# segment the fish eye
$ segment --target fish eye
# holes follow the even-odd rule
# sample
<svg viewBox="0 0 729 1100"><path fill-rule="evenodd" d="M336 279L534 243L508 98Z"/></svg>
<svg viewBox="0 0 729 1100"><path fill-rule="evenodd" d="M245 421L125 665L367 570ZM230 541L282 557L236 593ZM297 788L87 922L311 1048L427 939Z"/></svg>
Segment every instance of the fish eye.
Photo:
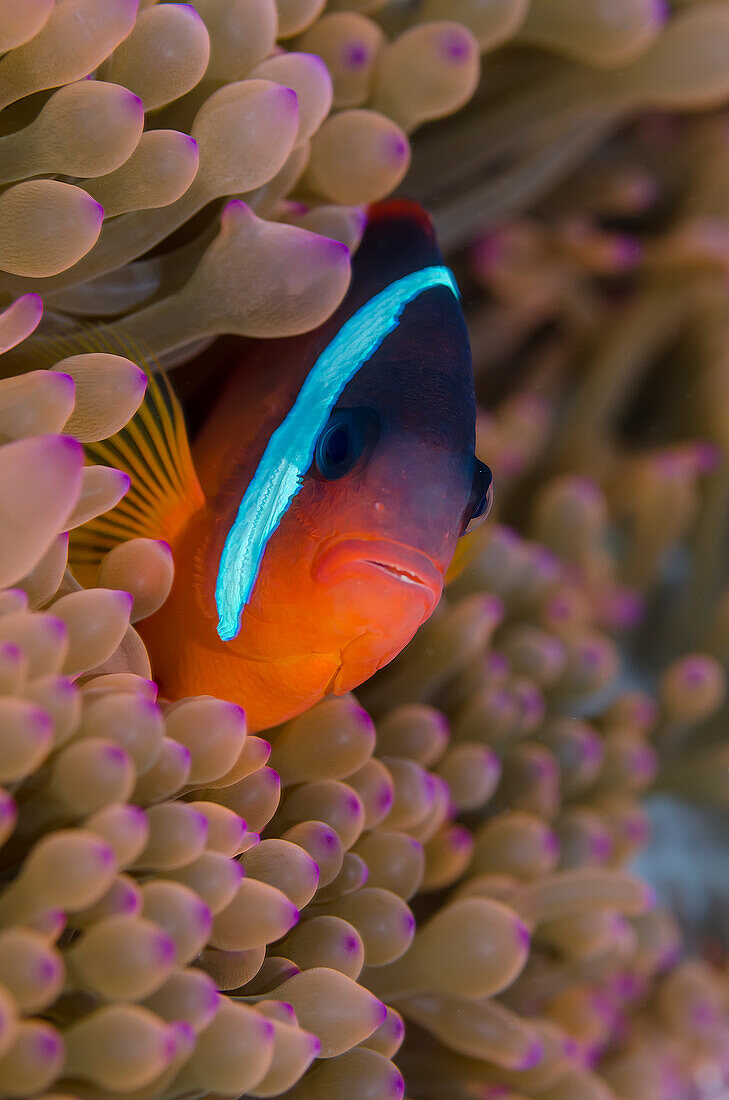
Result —
<svg viewBox="0 0 729 1100"><path fill-rule="evenodd" d="M347 474L357 463L372 435L374 413L370 410L362 409L341 409L334 412L318 440L315 451L315 464L320 476L327 480L335 480Z"/></svg>
<svg viewBox="0 0 729 1100"><path fill-rule="evenodd" d="M464 515L464 519L461 534L470 532L486 520L493 504L493 477L490 468L477 458L475 462L471 490L468 503Z"/></svg>

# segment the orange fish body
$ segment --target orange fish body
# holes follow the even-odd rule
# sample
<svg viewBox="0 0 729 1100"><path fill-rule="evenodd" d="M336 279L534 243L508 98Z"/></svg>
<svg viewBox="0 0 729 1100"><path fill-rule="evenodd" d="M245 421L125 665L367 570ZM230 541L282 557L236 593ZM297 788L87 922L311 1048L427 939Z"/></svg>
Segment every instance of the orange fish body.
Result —
<svg viewBox="0 0 729 1100"><path fill-rule="evenodd" d="M191 448L195 481L159 521L159 535L171 543L175 564L174 588L162 608L140 626L162 694L172 698L199 693L218 694L244 707L251 731L282 723L328 694L349 692L398 654L435 607L458 539L474 514L485 512L490 496L490 473L474 457L475 408L468 341L452 277L442 264L428 219L414 204L394 203L375 209L354 262L353 284L341 307L325 325L300 337L250 343Z"/></svg>

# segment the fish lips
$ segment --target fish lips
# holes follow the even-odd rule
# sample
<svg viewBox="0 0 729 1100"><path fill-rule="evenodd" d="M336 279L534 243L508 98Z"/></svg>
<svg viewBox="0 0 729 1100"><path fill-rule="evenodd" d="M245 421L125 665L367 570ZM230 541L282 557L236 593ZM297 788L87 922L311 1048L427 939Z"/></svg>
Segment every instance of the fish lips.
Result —
<svg viewBox="0 0 729 1100"><path fill-rule="evenodd" d="M373 581L389 580L392 584L411 588L413 594L425 598L427 606L426 615L430 614L439 601L443 587L443 574L430 556L408 545L387 539L346 537L329 543L317 556L312 569L313 578L319 583L332 584L350 577L371 577Z"/></svg>

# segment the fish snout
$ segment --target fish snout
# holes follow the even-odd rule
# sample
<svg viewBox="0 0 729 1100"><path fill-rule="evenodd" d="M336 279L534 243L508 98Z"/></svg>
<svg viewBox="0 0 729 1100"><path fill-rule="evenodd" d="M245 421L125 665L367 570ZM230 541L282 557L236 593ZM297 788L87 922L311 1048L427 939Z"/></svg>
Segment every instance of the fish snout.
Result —
<svg viewBox="0 0 729 1100"><path fill-rule="evenodd" d="M315 581L326 585L338 583L351 578L367 581L378 587L384 586L384 591L398 592L401 597L408 593L423 598L426 603L425 617L429 616L440 599L444 580L442 571L430 556L409 545L386 539L354 537L344 537L325 545L314 560L312 574Z"/></svg>

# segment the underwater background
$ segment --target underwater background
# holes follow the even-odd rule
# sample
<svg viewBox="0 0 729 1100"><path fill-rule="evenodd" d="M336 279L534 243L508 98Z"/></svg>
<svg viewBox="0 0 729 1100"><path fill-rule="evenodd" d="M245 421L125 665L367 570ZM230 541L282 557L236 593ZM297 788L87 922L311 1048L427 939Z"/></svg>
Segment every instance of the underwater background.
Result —
<svg viewBox="0 0 729 1100"><path fill-rule="evenodd" d="M114 0L0 0L0 1097L54 1100L196 1100L242 1096L318 1100L720 1100L729 1096L729 745L726 740L729 589L729 2L718 0L197 0L191 5ZM159 609L173 585L174 559L162 541L133 537L111 550L90 577L68 568L69 542L106 511L123 517L127 476L85 461L83 448L117 434L139 409L147 381L133 357L136 340L167 366L193 429L205 415L230 336L264 338L303 334L324 322L344 298L368 203L403 194L427 207L460 288L472 343L478 409L476 455L495 471L494 513L466 542L465 564L412 644L354 695L329 698L277 729L248 734L244 713L223 698L162 699L136 624ZM110 341L108 350L65 354L62 341L79 326Z"/></svg>

